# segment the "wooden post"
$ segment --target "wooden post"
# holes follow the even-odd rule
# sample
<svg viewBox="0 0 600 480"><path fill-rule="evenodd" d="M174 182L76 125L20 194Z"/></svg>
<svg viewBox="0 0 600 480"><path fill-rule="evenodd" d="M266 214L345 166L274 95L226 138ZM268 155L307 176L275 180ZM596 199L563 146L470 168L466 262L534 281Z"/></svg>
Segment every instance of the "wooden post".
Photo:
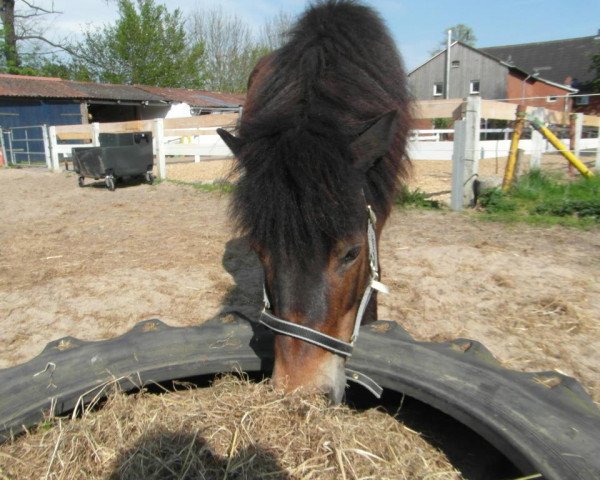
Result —
<svg viewBox="0 0 600 480"><path fill-rule="evenodd" d="M598 135L596 153L595 165L594 169L598 172L600 172L600 126L598 126Z"/></svg>
<svg viewBox="0 0 600 480"><path fill-rule="evenodd" d="M91 124L91 130L92 146L100 146L99 138L100 130L100 124L97 122L95 122Z"/></svg>
<svg viewBox="0 0 600 480"><path fill-rule="evenodd" d="M58 153L57 148L56 126L49 126L50 148L50 153L52 161L52 167L53 171L58 172L60 169Z"/></svg>
<svg viewBox="0 0 600 480"><path fill-rule="evenodd" d="M544 149L544 139L541 133L534 129L532 129L532 148L529 166L530 170L539 170L541 167L541 162L542 156ZM539 107L533 111L533 115L538 118L545 120L545 108Z"/></svg>
<svg viewBox="0 0 600 480"><path fill-rule="evenodd" d="M510 147L509 156L506 167L502 185L502 191L508 191L512 183L514 175L516 162L517 160L518 147L526 115L526 106L520 103L517 107L515 124Z"/></svg>
<svg viewBox="0 0 600 480"><path fill-rule="evenodd" d="M45 125L41 125L44 148L45 157L46 163L48 170L52 170L52 164L51 149L49 141L48 126L44 124Z"/></svg>
<svg viewBox="0 0 600 480"><path fill-rule="evenodd" d="M586 177L590 177L595 175L586 167L586 165L577 158L546 126L542 121L536 118L532 118L531 125L542 133L544 136L558 151L562 155L578 170Z"/></svg>
<svg viewBox="0 0 600 480"><path fill-rule="evenodd" d="M466 128L466 120L458 120L454 122L454 139L453 144L452 167L451 202L451 209L454 211L462 211L464 204L463 198L464 194L464 175Z"/></svg>
<svg viewBox="0 0 600 480"><path fill-rule="evenodd" d="M574 155L579 156L575 152L578 143L577 138L576 126L577 120L577 114L572 112L569 116L569 149ZM568 165L568 172L570 176L574 175L573 165L570 162Z"/></svg>
<svg viewBox="0 0 600 480"><path fill-rule="evenodd" d="M583 133L583 113L575 113L574 125L575 135L575 144L571 148L575 156L580 157L581 145L581 141Z"/></svg>
<svg viewBox="0 0 600 480"><path fill-rule="evenodd" d="M166 160L164 150L164 122L162 118L158 118L154 120L153 129L154 130L153 135L156 147L155 151L155 155L158 163L158 174L160 179L163 180L167 178L166 165Z"/></svg>
<svg viewBox="0 0 600 480"><path fill-rule="evenodd" d="M523 161L525 153L525 149L518 149L517 152L517 156L515 168L516 175L517 179L523 174L524 161Z"/></svg>
<svg viewBox="0 0 600 480"><path fill-rule="evenodd" d="M194 138L193 136L193 143L197 145L195 149L194 160L195 163L199 163L201 161L201 157L199 153L200 147L199 142L200 144L200 138L199 136L195 136Z"/></svg>

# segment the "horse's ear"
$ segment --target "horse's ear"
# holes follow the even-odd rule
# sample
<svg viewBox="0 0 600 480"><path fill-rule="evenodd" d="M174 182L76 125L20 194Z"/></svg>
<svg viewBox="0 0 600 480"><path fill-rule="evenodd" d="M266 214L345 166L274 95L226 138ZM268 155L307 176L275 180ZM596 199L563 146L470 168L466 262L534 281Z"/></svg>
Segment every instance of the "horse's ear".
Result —
<svg viewBox="0 0 600 480"><path fill-rule="evenodd" d="M233 135L229 132L219 127L216 131L221 138L229 148L233 154L237 156L240 150L242 145L242 141L238 138Z"/></svg>
<svg viewBox="0 0 600 480"><path fill-rule="evenodd" d="M392 110L369 122L369 126L351 143L351 150L354 160L354 166L358 169L365 172L373 165L376 160L380 158L388 152L392 144L396 132L397 118L397 110Z"/></svg>

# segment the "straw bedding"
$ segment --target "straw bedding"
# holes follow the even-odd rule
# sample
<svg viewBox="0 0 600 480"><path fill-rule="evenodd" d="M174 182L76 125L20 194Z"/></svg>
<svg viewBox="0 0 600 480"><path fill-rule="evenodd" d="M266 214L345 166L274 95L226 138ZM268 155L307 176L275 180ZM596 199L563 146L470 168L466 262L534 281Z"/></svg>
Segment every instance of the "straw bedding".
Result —
<svg viewBox="0 0 600 480"><path fill-rule="evenodd" d="M388 479L461 478L444 455L430 446L422 437L379 409L371 409L360 412L345 406L330 407L323 398L300 396L283 397L264 383L255 383L229 375L219 379L209 388L186 388L158 395L143 392L135 395L113 393L102 408L89 408L77 419L48 419L35 431L16 439L2 450L0 457L0 478L5 479L239 479Z"/></svg>

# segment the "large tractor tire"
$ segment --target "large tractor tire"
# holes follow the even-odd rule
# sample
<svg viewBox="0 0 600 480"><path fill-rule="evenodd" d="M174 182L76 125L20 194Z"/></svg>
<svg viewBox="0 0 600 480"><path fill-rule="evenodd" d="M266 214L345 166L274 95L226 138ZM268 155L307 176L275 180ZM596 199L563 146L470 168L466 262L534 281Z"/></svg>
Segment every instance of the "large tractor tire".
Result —
<svg viewBox="0 0 600 480"><path fill-rule="evenodd" d="M484 346L474 341L461 339L445 343L417 342L395 323L379 321L362 328L361 335L348 367L368 375L386 389L406 394L430 405L463 423L487 440L523 472L540 472L548 480L600 479L600 411L576 380L555 372L525 373L504 369ZM144 321L122 336L103 341L87 342L68 337L49 343L40 355L23 364L0 371L0 442L39 422L50 409L56 415L68 414L79 405L106 394L107 385L118 383L123 390L135 389L154 383L239 370L250 372L269 372L272 366L272 334L257 324L230 315L195 327L172 328L157 320Z"/></svg>

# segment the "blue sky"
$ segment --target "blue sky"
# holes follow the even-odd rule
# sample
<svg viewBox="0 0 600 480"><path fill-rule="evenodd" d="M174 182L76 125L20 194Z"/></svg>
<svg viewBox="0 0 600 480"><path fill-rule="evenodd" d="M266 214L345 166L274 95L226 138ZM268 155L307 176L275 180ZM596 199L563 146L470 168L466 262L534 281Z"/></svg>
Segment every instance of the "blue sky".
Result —
<svg viewBox="0 0 600 480"><path fill-rule="evenodd" d="M427 60L430 52L443 40L445 28L460 23L466 24L472 28L477 38L476 46L482 47L552 40L595 35L600 28L600 0L580 0L576 2L559 0L365 0L365 3L375 8L385 20L404 58L407 69L411 70ZM180 8L184 13L219 6L238 15L252 26L258 29L264 21L282 10L296 15L302 11L307 4L306 0L154 0L158 3L165 3L169 9ZM109 0L54 0L55 9L64 12L52 22L49 33L56 36L71 34L76 36L85 25L100 25L114 21L117 17L115 4ZM53 0L38 0L39 5L49 5Z"/></svg>

